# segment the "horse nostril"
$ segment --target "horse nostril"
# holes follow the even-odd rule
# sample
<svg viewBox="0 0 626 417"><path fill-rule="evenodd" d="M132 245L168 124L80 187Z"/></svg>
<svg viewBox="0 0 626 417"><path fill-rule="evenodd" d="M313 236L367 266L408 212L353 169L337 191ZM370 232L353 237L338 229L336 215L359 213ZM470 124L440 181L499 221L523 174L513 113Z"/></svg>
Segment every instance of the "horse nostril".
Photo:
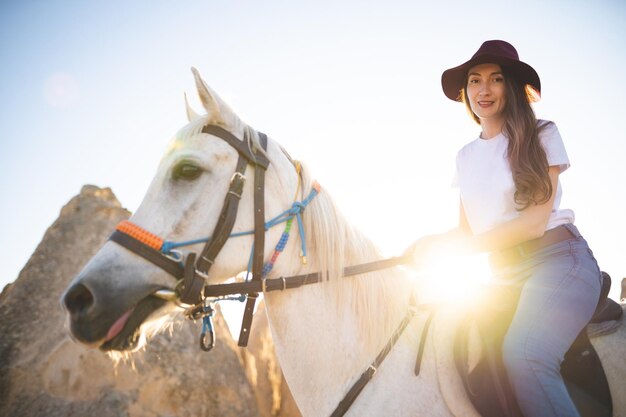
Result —
<svg viewBox="0 0 626 417"><path fill-rule="evenodd" d="M91 307L94 301L94 298L91 292L87 287L82 284L76 284L68 291L64 298L64 303L67 310L72 314L78 314L84 312Z"/></svg>

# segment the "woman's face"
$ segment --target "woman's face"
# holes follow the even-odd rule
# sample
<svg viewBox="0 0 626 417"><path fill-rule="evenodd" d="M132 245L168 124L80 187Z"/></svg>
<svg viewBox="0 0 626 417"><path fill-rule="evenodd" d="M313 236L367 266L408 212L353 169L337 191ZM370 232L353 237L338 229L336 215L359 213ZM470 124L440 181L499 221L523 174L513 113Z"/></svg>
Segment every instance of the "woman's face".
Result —
<svg viewBox="0 0 626 417"><path fill-rule="evenodd" d="M488 122L502 123L504 120L504 110L506 102L505 91L505 82L500 65L487 63L478 65L471 68L468 72L467 97L471 110L475 113L482 123Z"/></svg>

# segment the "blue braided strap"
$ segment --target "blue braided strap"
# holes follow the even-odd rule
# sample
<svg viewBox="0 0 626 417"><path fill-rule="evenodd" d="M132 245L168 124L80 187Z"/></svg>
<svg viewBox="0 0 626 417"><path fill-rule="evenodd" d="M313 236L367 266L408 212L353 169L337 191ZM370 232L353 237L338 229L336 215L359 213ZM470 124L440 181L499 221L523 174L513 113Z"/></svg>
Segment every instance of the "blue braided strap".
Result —
<svg viewBox="0 0 626 417"><path fill-rule="evenodd" d="M266 222L264 225L265 230L267 230L294 217L297 218L302 244L302 250L303 256L306 256L306 246L304 236L304 230L302 224L301 214L307 206L319 192L318 188L314 187L306 198L300 202L294 202L291 208L283 212ZM209 241L210 237L206 237L182 242L164 241L161 247L160 251L165 254L170 254L172 250L181 247L202 243ZM254 234L254 230L232 233L229 237L237 237Z"/></svg>

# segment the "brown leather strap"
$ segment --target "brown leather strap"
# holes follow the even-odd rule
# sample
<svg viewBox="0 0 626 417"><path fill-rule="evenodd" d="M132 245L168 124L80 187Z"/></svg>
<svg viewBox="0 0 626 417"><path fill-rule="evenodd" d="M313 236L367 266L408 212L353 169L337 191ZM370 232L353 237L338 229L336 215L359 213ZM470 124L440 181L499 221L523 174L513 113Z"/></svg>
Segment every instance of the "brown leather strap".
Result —
<svg viewBox="0 0 626 417"><path fill-rule="evenodd" d="M566 227L564 226L559 226L545 232L543 236L520 244L520 246L525 253L532 253L557 243L577 237Z"/></svg>
<svg viewBox="0 0 626 417"><path fill-rule="evenodd" d="M180 298L182 302L191 304L193 300L199 299L205 280L197 276L196 271L196 253L190 253L187 257L185 263L185 271L182 285L177 289L180 294Z"/></svg>
<svg viewBox="0 0 626 417"><path fill-rule="evenodd" d="M183 268L180 263L166 256L159 251L158 251L138 240L120 231L116 230L109 238L109 240L114 241L132 252L140 256L167 272L171 275L178 279L183 278L184 272Z"/></svg>
<svg viewBox="0 0 626 417"><path fill-rule="evenodd" d="M237 162L237 167L231 181L228 193L226 195L222 209L216 225L211 237L204 247L195 267L195 273L185 273L185 279L181 293L181 302L189 304L195 304L201 301L201 296L200 291L190 290L193 286L194 289L201 289L212 265L215 259L230 236L233 227L237 217L238 208L242 193L245 180L244 173L248 163L247 159L240 155Z"/></svg>
<svg viewBox="0 0 626 417"><path fill-rule="evenodd" d="M265 219L264 200L265 166L258 164L255 167L254 199L254 244L252 274L253 273L252 281L262 282L262 276L264 256L265 236ZM248 343L249 335L252 323L255 304L258 297L258 291L248 293L238 343L239 346L246 347ZM259 131L259 136L262 148L267 149L267 136ZM255 152L255 157L262 154L259 152Z"/></svg>
<svg viewBox="0 0 626 417"><path fill-rule="evenodd" d="M262 199L264 194L263 181L265 170L269 164L267 157L260 152L252 152L251 140L247 135L243 141L221 127L213 125L205 125L202 132L216 136L227 142L238 151L239 155L235 172L232 178L229 190L225 198L221 213L211 238L205 245L196 265L194 274L185 274L185 280L183 292L186 296L181 298L182 303L195 304L201 301L200 290L191 292L188 288L203 288L198 282L206 280L211 267L222 248L230 236L237 217L239 202L241 198L245 181L244 174L248 163L255 165L255 182L261 181L260 198ZM264 225L260 227L261 238L257 238L259 228L256 224L257 220L255 216L255 244L261 246L260 250L263 251ZM262 134L262 145L266 148L267 137ZM255 192L255 211L257 211L257 201L259 192ZM262 205L260 216L264 219L264 211ZM261 267L262 271L262 251L261 253Z"/></svg>
<svg viewBox="0 0 626 417"><path fill-rule="evenodd" d="M242 141L230 132L217 125L207 125L203 127L202 132L208 134L216 136L225 141L230 145L242 156L246 158L248 162L254 165L260 165L266 169L269 165L269 160L262 154L253 153L250 147L250 143L247 141Z"/></svg>
<svg viewBox="0 0 626 417"><path fill-rule="evenodd" d="M265 291L265 292L280 291L318 283L323 281L323 275L319 272L300 275L252 281L221 284L208 285L204 287L204 293L206 297L221 297L229 295L246 294ZM349 277L405 264L407 261L405 257L394 257L390 258L352 266L345 267L343 277ZM262 287L264 282L265 288Z"/></svg>
<svg viewBox="0 0 626 417"><path fill-rule="evenodd" d="M253 269L253 279L261 280L262 274L264 257L265 225L265 206L264 202L265 180L265 168L261 165L256 164L255 169L254 200L254 238ZM267 136L259 132L260 141L264 151L267 147ZM255 155L260 154L258 151Z"/></svg>
<svg viewBox="0 0 626 417"><path fill-rule="evenodd" d="M429 312L428 317L426 321L422 330L421 336L415 363L414 373L417 377L421 370L421 365L426 342L429 330L433 319L435 315L436 311L434 309Z"/></svg>
<svg viewBox="0 0 626 417"><path fill-rule="evenodd" d="M501 251L494 252L490 255L489 260L492 266L496 268L502 268L507 266L516 264L524 260L535 252L547 247L566 240L578 237L570 231L566 226L563 225L546 231L542 237L531 240Z"/></svg>
<svg viewBox="0 0 626 417"><path fill-rule="evenodd" d="M398 327L391 336L387 343L379 353L375 359L352 386L348 392L338 405L331 415L331 417L339 417L344 415L356 400L363 389L372 378L400 337L416 313L416 304L413 296L411 296L408 311Z"/></svg>
<svg viewBox="0 0 626 417"><path fill-rule="evenodd" d="M232 178L229 190L225 198L222 210L210 239L206 244L197 263L197 270L206 274L229 237L236 220L239 202L242 194L245 181L245 173L247 162L244 158L240 156L237 163L237 168Z"/></svg>

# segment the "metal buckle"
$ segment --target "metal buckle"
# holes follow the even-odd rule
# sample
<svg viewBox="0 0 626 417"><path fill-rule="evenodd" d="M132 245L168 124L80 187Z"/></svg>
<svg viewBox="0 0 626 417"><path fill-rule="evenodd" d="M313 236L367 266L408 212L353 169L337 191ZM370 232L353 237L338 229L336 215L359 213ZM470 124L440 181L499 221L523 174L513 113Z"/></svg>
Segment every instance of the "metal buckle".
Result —
<svg viewBox="0 0 626 417"><path fill-rule="evenodd" d="M228 192L228 194L230 194L240 199L242 198L242 195L237 193L233 191L233 184L236 180L240 180L243 184L246 180L246 178L244 174L238 171L235 171L232 176L230 182L230 188ZM242 191L243 190L243 186L241 186Z"/></svg>
<svg viewBox="0 0 626 417"><path fill-rule="evenodd" d="M156 291L152 294L154 297L159 298L166 301L174 302L178 300L178 297L175 291L170 289L163 288Z"/></svg>
<svg viewBox="0 0 626 417"><path fill-rule="evenodd" d="M236 178L241 180L241 181L245 182L247 178L246 177L244 174L238 171L235 171L232 176L230 180L231 185L232 183Z"/></svg>
<svg viewBox="0 0 626 417"><path fill-rule="evenodd" d="M182 262L182 261L184 257L181 251L172 249L174 250L171 250L167 253L164 254L164 256L176 262Z"/></svg>
<svg viewBox="0 0 626 417"><path fill-rule="evenodd" d="M208 280L208 274L200 271L197 269L195 269L195 274L196 274L206 281Z"/></svg>

